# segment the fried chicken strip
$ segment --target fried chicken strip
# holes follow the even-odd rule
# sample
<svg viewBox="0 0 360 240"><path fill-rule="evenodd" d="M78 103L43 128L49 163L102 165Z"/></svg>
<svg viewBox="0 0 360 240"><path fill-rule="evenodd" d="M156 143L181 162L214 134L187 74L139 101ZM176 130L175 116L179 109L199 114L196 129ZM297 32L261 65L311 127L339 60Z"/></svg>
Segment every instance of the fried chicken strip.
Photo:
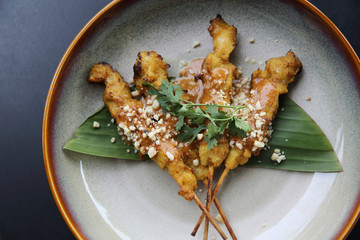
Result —
<svg viewBox="0 0 360 240"><path fill-rule="evenodd" d="M232 147L230 153L225 162L226 169L235 169L239 164L242 165L246 163L252 154L258 155L268 141L268 129L269 125L276 115L278 107L280 94L284 94L288 92L288 84L294 81L295 77L302 67L300 60L295 55L291 50L285 56L276 58L269 59L266 64L265 70L258 69L252 73L251 89L247 94L242 93L242 96L238 96L240 99L240 104L248 105L248 108L239 111L239 116L249 123L252 128L252 132L248 133L247 137L241 139L235 135L231 142Z"/></svg>
<svg viewBox="0 0 360 240"><path fill-rule="evenodd" d="M93 65L90 71L89 82L104 82L106 86L103 99L111 114L123 132L125 140L132 143L137 150L142 154L148 154L163 170L166 169L170 175L174 178L181 188L179 194L188 200L194 199L193 192L197 186L197 181L191 169L185 165L177 148L178 142L174 139L177 133L173 127L177 121L175 117L163 115L158 102L154 97L148 96L141 100L133 99L131 95L128 83L126 83L118 72L114 70L109 64L102 63ZM167 68L168 64L157 64L162 58L154 52L140 52L136 64L137 72L135 81L143 82L155 78L148 78L150 71L145 70L154 66L161 69ZM146 59L146 61L141 60Z"/></svg>
<svg viewBox="0 0 360 240"><path fill-rule="evenodd" d="M228 105L230 102L230 97L232 93L232 82L237 72L237 68L233 64L229 62L229 58L230 54L234 49L236 45L236 41L237 29L224 21L219 14L215 19L211 20L208 30L213 40L213 52L208 54L203 63L200 77L203 83L203 93L200 102L204 104L211 104ZM214 172L214 169L220 166L229 153L229 143L225 133L218 140L216 147L215 145L210 151L205 138L200 141L199 148L199 155L202 166L208 166L207 193L207 199L206 208L210 209L212 194L212 184ZM204 239L207 239L208 233L209 222L207 218L205 222L204 233ZM226 226L232 231L230 225ZM220 204L216 206L220 209ZM222 218L226 218L224 214Z"/></svg>
<svg viewBox="0 0 360 240"><path fill-rule="evenodd" d="M236 40L237 30L235 27L227 24L219 14L215 19L211 20L208 30L213 40L213 52L208 54L203 63L200 77L203 82L203 94L201 98L201 103L209 103L223 105L228 105L230 102L230 97L232 93L232 82L236 75L238 69L229 60L229 56L236 46ZM212 166L215 168L220 166L229 153L229 143L225 135L218 139L218 145L209 151L206 141L204 139L200 142L199 149L199 154L202 166Z"/></svg>
<svg viewBox="0 0 360 240"><path fill-rule="evenodd" d="M288 92L288 84L294 81L295 77L302 68L302 64L291 50L284 57L272 58L266 62L265 70L256 70L252 76L251 88L243 87L237 89L233 98L233 105L245 105L249 107L238 111L238 117L244 118L250 125L252 130L244 139L237 136L233 136L230 142L231 150L225 161L225 168L213 192L211 201L214 201L216 195L228 173L232 169L236 168L240 164L242 165L246 163L252 154L257 155L263 148L267 140L268 126L275 117L278 109L278 96ZM203 213L198 221L199 225L204 217ZM193 233L195 234L198 228L194 228Z"/></svg>
<svg viewBox="0 0 360 240"><path fill-rule="evenodd" d="M154 51L143 51L138 53L136 62L133 67L134 73L134 79L137 89L141 94L145 94L148 89L142 85L146 82L153 84L152 85L159 89L160 86L163 80L168 78L168 74L167 69L171 66L164 62L162 57Z"/></svg>

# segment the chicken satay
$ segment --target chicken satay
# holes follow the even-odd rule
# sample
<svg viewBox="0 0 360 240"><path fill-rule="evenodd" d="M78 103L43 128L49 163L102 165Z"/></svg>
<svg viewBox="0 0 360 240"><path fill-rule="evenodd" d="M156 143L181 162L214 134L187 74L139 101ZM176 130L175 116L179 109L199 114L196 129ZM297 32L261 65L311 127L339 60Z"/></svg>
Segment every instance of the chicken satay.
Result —
<svg viewBox="0 0 360 240"><path fill-rule="evenodd" d="M237 72L237 68L229 61L229 57L236 45L236 41L237 29L224 21L219 14L215 19L211 20L208 30L213 40L213 52L208 54L203 63L200 77L203 83L203 94L200 101L203 104L210 104L229 105L232 91L232 82ZM207 201L206 208L210 209L211 202L210 201L212 193L212 185L214 169L220 166L229 153L229 143L225 133L218 140L217 145L210 150L205 139L201 140L199 146L199 154L201 165L208 166L209 168L208 174ZM205 222L204 233L204 239L207 239L209 222L207 218Z"/></svg>
<svg viewBox="0 0 360 240"><path fill-rule="evenodd" d="M169 114L163 115L158 102L154 96L147 96L139 100L133 99L130 92L129 85L122 79L121 75L108 64L100 63L93 66L90 71L89 82L104 82L106 86L103 98L111 114L118 124L123 133L124 140L132 143L137 150L142 154L148 154L150 158L156 162L163 170L166 169L169 173L177 182L181 189L178 193L187 200L194 200L211 222L225 240L226 236L195 194L194 191L197 186L196 178L189 167L185 165L177 148L178 142L174 139L178 132L173 128L178 119ZM148 53L141 52L138 56L136 64L136 76L135 81L147 81L154 83L160 78L151 78L155 80L143 79L147 72L147 69L151 68L152 58L156 61L163 58L154 52ZM156 64L152 66L159 67L168 68L168 64ZM143 55L150 57L145 61L140 60Z"/></svg>
<svg viewBox="0 0 360 240"><path fill-rule="evenodd" d="M249 107L237 111L239 116L249 123L252 129L244 139L237 136L232 136L230 143L231 149L229 154L225 161L225 168L218 182L213 191L211 201L214 201L216 195L228 173L232 169L236 168L239 164L242 165L246 163L252 154L258 155L268 141L268 128L272 121L276 115L278 107L278 98L280 94L284 94L288 92L288 84L295 80L295 77L300 71L303 65L291 50L285 56L276 58L269 59L266 64L265 70L257 70L252 73L251 87L242 86L234 91L236 95L233 98L233 104L240 105L245 105ZM201 215L197 223L202 221L205 215ZM193 232L196 232L196 227Z"/></svg>
<svg viewBox="0 0 360 240"><path fill-rule="evenodd" d="M129 86L122 78L120 74L107 64L96 64L91 69L89 79L90 82L105 82L106 88L103 97L104 102L112 115L121 129L125 140L132 143L137 150L142 154L147 154L164 170L165 168L181 187L179 194L188 200L193 200L193 192L197 186L197 181L190 168L185 165L182 160L179 152L176 147L178 143L175 139L177 133L173 127L176 123L177 119L170 115L163 115L159 104L155 98L149 96L140 100L133 99L130 92Z"/></svg>
<svg viewBox="0 0 360 240"><path fill-rule="evenodd" d="M161 84L164 79L168 79L168 74L167 69L171 66L164 62L162 57L154 51L143 51L138 53L137 59L133 67L134 73L134 79L138 92L142 94L146 93L147 89L143 84L146 82L150 83L154 86L159 89Z"/></svg>
<svg viewBox="0 0 360 240"><path fill-rule="evenodd" d="M204 61L199 77L202 79L203 85L203 93L201 99L201 103L206 103L224 105L230 105L230 97L232 93L232 82L237 73L237 68L229 61L229 57L236 45L236 40L237 30L235 27L227 24L219 14L216 18L210 21L210 26L208 30L213 40L213 52L208 54ZM220 166L229 153L229 143L225 135L219 139L217 146L210 150L208 148L205 139L200 142L199 151L200 160L202 165L216 167Z"/></svg>
<svg viewBox="0 0 360 240"><path fill-rule="evenodd" d="M183 94L182 99L196 103L200 103L200 99L203 93L203 85L202 80L198 78L198 74L200 74L204 59L196 59L189 62L187 66L183 68L180 72L180 77L176 78L172 83L179 85L183 90ZM191 168L194 174L198 180L202 180L208 189L208 181L209 167L204 165L200 164L199 157L199 141L195 140L189 145L185 143L186 147L182 148L184 160L185 164ZM224 222L234 240L237 238L233 236L233 231L220 205L219 201L215 197L214 202ZM200 226L201 221L198 225ZM182 143L178 144L181 145Z"/></svg>
<svg viewBox="0 0 360 240"><path fill-rule="evenodd" d="M203 57L190 61L180 72L180 76L174 79L173 83L180 86L183 91L182 99L196 103L200 103L200 99L202 95L203 91L203 85L202 80L197 77L198 74L200 74L202 65L204 61ZM207 179L208 175L208 166L200 165L199 150L199 141L195 139L191 144L185 143L178 143L182 148L182 153L185 164L192 169L194 174L198 180L202 180Z"/></svg>
<svg viewBox="0 0 360 240"><path fill-rule="evenodd" d="M245 164L252 155L258 155L264 147L269 139L268 128L272 121L275 117L278 109L279 100L279 95L284 94L288 92L288 84L294 81L296 75L301 70L302 64L292 51L290 51L283 57L269 59L266 64L265 70L257 70L252 73L251 89L247 94L239 95L238 97L240 102L249 108L242 109L238 112L239 116L249 123L252 129L245 138L234 137L231 142L231 148L230 153L225 162L226 169L235 169L239 164L241 165Z"/></svg>

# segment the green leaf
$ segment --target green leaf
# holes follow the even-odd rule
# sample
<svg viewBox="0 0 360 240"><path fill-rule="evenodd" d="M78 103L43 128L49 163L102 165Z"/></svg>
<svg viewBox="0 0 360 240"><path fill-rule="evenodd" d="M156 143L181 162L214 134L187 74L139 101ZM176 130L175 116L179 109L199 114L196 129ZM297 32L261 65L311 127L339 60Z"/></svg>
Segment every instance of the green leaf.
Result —
<svg viewBox="0 0 360 240"><path fill-rule="evenodd" d="M210 113L212 118L217 119L227 119L228 117L227 113L224 111L219 111L219 106L214 104L208 104L210 105L206 105L207 111L209 113Z"/></svg>
<svg viewBox="0 0 360 240"><path fill-rule="evenodd" d="M105 157L119 158L123 159L140 160L139 155L134 152L134 148L123 141L121 137L118 133L116 124L111 122L111 116L109 112L105 106L98 111L87 119L77 130L74 137L70 141L65 144L64 149L91 155ZM93 122L96 121L100 123L100 128L93 128ZM113 137L117 140L113 143L110 141ZM129 148L131 152L127 152Z"/></svg>
<svg viewBox="0 0 360 240"><path fill-rule="evenodd" d="M259 156L250 159L246 166L308 172L329 172L342 171L341 165L331 145L326 137L314 121L297 105L287 96L281 96L279 109L284 108L284 111L279 111L273 127L274 131L270 144L270 150L262 150ZM87 154L106 157L136 160L140 159L132 147L124 143L118 134L116 124L111 123L111 116L105 107L86 120L75 133L75 137L68 142L64 147L66 149ZM183 124L182 130L186 130L178 136L180 141L187 141L195 138L195 136L207 127L203 125L193 128ZM273 150L277 148L284 152L286 159L279 164L271 161ZM214 147L217 143L216 138L211 138L208 143L208 147ZM101 126L98 130L92 127L94 121L99 121ZM112 144L110 140L112 137L116 137L116 142ZM132 149L129 154L126 149ZM109 127L106 126L110 123Z"/></svg>
<svg viewBox="0 0 360 240"><path fill-rule="evenodd" d="M206 104L207 112L208 112L212 115L217 114L219 111L219 106L214 104L208 104L207 106Z"/></svg>
<svg viewBox="0 0 360 240"><path fill-rule="evenodd" d="M287 170L307 172L327 172L342 171L341 165L329 141L316 123L297 105L287 96L282 96L280 99L280 104L278 113L273 127L274 131L270 143L269 141L270 149L261 151L259 156L251 158L247 164L247 166ZM270 159L275 149L280 149L285 155L287 159L280 163L276 163ZM284 108L284 111L279 110Z"/></svg>
<svg viewBox="0 0 360 240"><path fill-rule="evenodd" d="M205 136L205 141L208 142L211 138L215 138L219 133L219 127L212 122L206 126L208 130Z"/></svg>
<svg viewBox="0 0 360 240"><path fill-rule="evenodd" d="M209 150L213 149L216 145L217 146L218 141L217 140L216 138L214 138L210 139L207 143L207 146Z"/></svg>
<svg viewBox="0 0 360 240"><path fill-rule="evenodd" d="M164 79L160 87L160 94L166 96L170 102L174 103L178 103L183 93L181 88L179 85L173 84Z"/></svg>
<svg viewBox="0 0 360 240"><path fill-rule="evenodd" d="M247 132L251 131L251 126L246 123L245 123L243 119L239 118L232 118L229 124L229 131L232 135L236 135L240 137L245 137Z"/></svg>
<svg viewBox="0 0 360 240"><path fill-rule="evenodd" d="M178 121L175 126L177 131L179 131L184 125L184 118L186 117L182 116L179 116L178 119Z"/></svg>
<svg viewBox="0 0 360 240"><path fill-rule="evenodd" d="M184 125L181 130L183 131L178 135L178 140L180 141L187 142L191 143L202 130L206 129L206 126L202 125L198 126L199 127L191 128L190 126L186 125Z"/></svg>

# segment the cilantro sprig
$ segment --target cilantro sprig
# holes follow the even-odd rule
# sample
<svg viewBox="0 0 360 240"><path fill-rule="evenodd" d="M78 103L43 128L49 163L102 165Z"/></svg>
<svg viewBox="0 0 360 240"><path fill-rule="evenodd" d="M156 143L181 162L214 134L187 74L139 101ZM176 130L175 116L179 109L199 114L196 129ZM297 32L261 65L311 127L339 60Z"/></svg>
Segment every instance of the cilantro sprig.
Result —
<svg viewBox="0 0 360 240"><path fill-rule="evenodd" d="M183 93L182 89L179 85L173 84L164 79L160 86L160 90L156 89L152 84L145 82L143 85L151 88L147 92L148 95L156 95L164 114L170 113L178 118L178 121L175 126L177 131L179 131L178 140L191 143L196 138L199 133L204 132L208 149L210 150L218 145L218 140L228 128L229 133L241 137L245 137L246 133L251 131L251 127L242 119L236 116L236 112L247 106L236 106L212 104L201 104L181 99ZM222 108L228 108L233 110L232 112L228 113L220 109ZM186 124L188 122L191 124Z"/></svg>

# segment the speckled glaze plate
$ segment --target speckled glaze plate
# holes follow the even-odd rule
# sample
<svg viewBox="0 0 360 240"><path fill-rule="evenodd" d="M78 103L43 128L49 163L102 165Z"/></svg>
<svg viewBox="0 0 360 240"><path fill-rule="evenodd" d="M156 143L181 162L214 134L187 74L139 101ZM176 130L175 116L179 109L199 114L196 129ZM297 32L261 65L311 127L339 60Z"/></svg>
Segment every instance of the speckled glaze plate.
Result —
<svg viewBox="0 0 360 240"><path fill-rule="evenodd" d="M291 48L303 62L304 70L290 90L290 95L319 125L331 142L345 171L337 173L303 173L241 167L231 172L225 182L218 196L234 230L239 239L341 239L345 237L358 217L360 186L359 142L360 102L359 92L360 66L358 58L336 27L320 12L308 2L297 0L244 0L204 1L156 0L151 1L114 1L97 14L76 37L62 59L54 76L49 92L45 109L43 127L43 145L45 166L52 193L62 215L76 237L82 239L193 239L190 234L200 213L195 203L186 201L176 194L179 188L174 180L151 161L143 162L101 158L80 154L63 150L63 146L73 135L78 126L90 115L103 105L102 98L104 86L88 83L86 79L91 64L104 61L108 62L128 80L132 78L132 68L138 52L144 50L156 50L171 66L169 76L177 75L180 61L206 56L212 50L212 42L207 30L210 20L220 13L228 23L236 26L238 30L238 46L232 57L232 62L244 69L244 74L249 76L254 69L261 67L258 63L273 57L282 56ZM221 239L211 227L209 239ZM199 41L202 45L192 49L193 41ZM246 62L246 58L257 59L257 64ZM200 198L205 199L204 192L197 192ZM202 239L201 229L195 239ZM249 43L250 38L255 38L255 43ZM309 96L312 100L306 101Z"/></svg>

